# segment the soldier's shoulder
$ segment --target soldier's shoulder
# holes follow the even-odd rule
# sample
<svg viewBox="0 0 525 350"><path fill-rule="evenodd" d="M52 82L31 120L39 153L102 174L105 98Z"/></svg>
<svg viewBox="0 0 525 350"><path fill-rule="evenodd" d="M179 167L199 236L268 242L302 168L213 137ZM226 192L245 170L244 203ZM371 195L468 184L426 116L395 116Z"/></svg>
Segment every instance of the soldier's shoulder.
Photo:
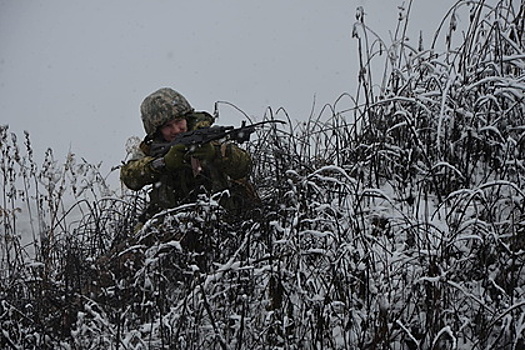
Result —
<svg viewBox="0 0 525 350"><path fill-rule="evenodd" d="M126 162L141 159L147 156L148 147L144 141L137 137L133 136L128 139L126 143Z"/></svg>
<svg viewBox="0 0 525 350"><path fill-rule="evenodd" d="M205 111L196 111L192 113L187 117L188 125L188 130L194 130L203 127L211 126L214 123L215 119L211 114Z"/></svg>

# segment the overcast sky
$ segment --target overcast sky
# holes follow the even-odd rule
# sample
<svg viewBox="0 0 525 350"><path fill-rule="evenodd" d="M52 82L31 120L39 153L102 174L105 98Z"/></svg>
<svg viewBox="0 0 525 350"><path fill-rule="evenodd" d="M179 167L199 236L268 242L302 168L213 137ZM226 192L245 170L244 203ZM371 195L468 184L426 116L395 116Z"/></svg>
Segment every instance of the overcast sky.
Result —
<svg viewBox="0 0 525 350"><path fill-rule="evenodd" d="M144 136L138 108L144 97L160 87L169 86L183 93L196 109L212 111L215 100L227 100L257 119L261 119L267 107L284 107L295 121L308 118L315 97L318 110L323 104L332 103L343 92L354 94L356 83L357 42L351 36L357 6L362 6L367 14L367 24L386 37L389 30L395 30L398 13L396 8L403 1L389 0L183 0L0 0L0 124L10 124L10 130L23 137L23 130L29 131L36 153L42 154L50 146L59 160L70 151L92 163L103 162L106 168L118 164L125 156L124 144L129 136ZM455 0L414 0L410 24L413 34L422 29L428 43L439 23ZM218 124L240 125L241 115L223 106Z"/></svg>

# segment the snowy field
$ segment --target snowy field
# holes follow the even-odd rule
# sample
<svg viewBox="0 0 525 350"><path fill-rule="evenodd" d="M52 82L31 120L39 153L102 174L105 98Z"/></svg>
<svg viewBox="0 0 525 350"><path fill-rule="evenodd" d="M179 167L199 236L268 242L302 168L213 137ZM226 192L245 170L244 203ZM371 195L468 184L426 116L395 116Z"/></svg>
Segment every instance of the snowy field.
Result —
<svg viewBox="0 0 525 350"><path fill-rule="evenodd" d="M494 6L470 1L470 23L466 31L456 32L452 11L441 29L446 51L408 46L399 30L388 45L377 39L358 15L353 34L362 60L357 95L344 94L306 122L295 123L285 110L268 110L259 120L280 119L288 124L260 129L247 147L256 162L252 178L264 204L243 218L232 218L218 206L216 195L160 213L137 232L135 224L147 198L144 193L133 193L109 183L98 165L89 164L75 155L57 161L49 149L40 164L35 161L29 135L12 135L8 127L0 128L2 196L0 204L0 347L16 349L479 349L521 349L525 347L525 276L523 270L525 246L525 77L525 5L510 10L503 1Z"/></svg>

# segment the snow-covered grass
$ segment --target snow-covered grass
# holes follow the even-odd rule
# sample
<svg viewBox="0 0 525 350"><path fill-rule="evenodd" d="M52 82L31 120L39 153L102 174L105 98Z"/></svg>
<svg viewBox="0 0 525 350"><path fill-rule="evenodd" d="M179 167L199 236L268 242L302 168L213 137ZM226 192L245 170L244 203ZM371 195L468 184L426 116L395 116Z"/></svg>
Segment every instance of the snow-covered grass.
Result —
<svg viewBox="0 0 525 350"><path fill-rule="evenodd" d="M525 347L525 277L523 271L525 244L525 194L524 190L525 108L525 3L515 10L504 1L495 3L458 1L454 11L468 8L471 22L465 33L454 33L455 13L451 10L439 34L445 33L446 51L410 47L402 34L409 17L403 15L390 45L375 37L359 11L353 34L358 44L361 66L357 95L345 94L305 122L294 123L284 110L268 110L262 119L287 120L287 127L266 127L248 147L256 162L252 179L265 204L242 219L232 218L217 205L217 198L206 197L160 214L137 231L137 217L144 205L145 194L110 189L96 167L69 156L63 164L56 161L49 150L41 167L34 163L28 135L23 149L5 126L0 133L2 189L0 245L0 346L13 348L122 349L519 349ZM459 36L460 46L451 44ZM381 75L379 83L372 73Z"/></svg>

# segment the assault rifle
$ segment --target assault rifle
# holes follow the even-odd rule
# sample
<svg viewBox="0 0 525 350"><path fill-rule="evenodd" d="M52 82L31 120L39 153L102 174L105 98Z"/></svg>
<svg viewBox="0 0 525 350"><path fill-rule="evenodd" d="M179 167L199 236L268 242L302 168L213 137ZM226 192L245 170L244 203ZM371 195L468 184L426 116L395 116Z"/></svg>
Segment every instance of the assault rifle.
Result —
<svg viewBox="0 0 525 350"><path fill-rule="evenodd" d="M150 147L150 154L155 157L163 156L169 151L172 146L182 144L188 146L195 146L202 145L215 140L227 139L235 141L242 144L250 139L251 134L255 132L257 127L270 123L285 123L284 121L278 120L268 120L248 125L246 125L246 121L242 122L241 127L237 128L230 126L215 126L205 127L191 131L179 134L173 141L164 143L152 143Z"/></svg>

